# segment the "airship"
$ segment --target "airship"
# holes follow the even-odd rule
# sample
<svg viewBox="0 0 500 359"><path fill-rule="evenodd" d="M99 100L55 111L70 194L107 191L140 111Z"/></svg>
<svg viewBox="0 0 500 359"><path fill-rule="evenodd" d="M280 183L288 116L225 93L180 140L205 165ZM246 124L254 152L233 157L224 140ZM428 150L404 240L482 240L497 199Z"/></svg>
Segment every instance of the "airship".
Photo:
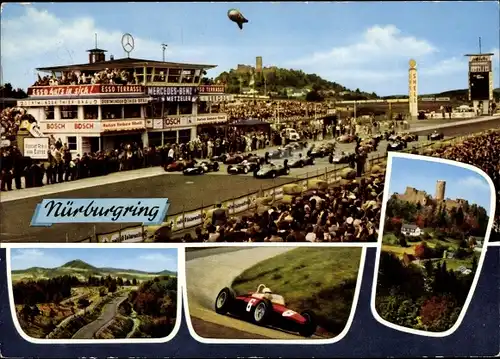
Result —
<svg viewBox="0 0 500 359"><path fill-rule="evenodd" d="M230 9L227 14L229 19L237 24L240 29L243 29L243 24L249 22L241 13L239 10L235 9Z"/></svg>

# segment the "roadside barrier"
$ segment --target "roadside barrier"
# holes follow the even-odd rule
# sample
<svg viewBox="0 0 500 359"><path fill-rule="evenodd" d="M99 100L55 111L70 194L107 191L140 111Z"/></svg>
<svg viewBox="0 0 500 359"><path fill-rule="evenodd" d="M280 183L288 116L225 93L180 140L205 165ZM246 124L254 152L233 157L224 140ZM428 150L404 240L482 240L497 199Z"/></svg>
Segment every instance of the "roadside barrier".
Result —
<svg viewBox="0 0 500 359"><path fill-rule="evenodd" d="M93 236L77 241L80 242L86 242L115 243L120 242L127 243L142 242L150 240L153 236L155 231L160 227L169 226L172 233L177 232L196 227L204 223L208 213L215 208L215 203L208 205L204 205L196 209L184 210L180 212L168 215L164 223L160 226L154 226L132 225L116 231L105 233L97 233ZM278 185L252 192L246 194L241 196L230 198L220 201L223 207L226 208L229 214L233 215L257 209L257 198L262 197L271 197L273 202L283 198L283 185ZM295 176L296 180L291 180L288 184L298 184L305 188L309 187L309 181L316 180L324 180L330 184L340 180L339 172L348 167L347 165L340 165L331 169L317 170L301 175ZM426 141L423 145L406 149L402 151L407 153L416 150L420 153L426 149L436 149L453 145L464 141L472 135L454 137L438 142L430 142ZM366 172L370 172L371 168L376 165L383 163L387 159L387 154L367 159Z"/></svg>

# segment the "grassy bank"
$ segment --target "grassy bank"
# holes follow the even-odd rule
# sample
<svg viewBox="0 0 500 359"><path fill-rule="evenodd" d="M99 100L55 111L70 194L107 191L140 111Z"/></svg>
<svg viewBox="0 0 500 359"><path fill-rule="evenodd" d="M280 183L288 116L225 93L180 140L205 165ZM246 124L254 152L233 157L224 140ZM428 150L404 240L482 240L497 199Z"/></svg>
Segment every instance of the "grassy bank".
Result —
<svg viewBox="0 0 500 359"><path fill-rule="evenodd" d="M99 339L111 339L126 338L128 333L132 330L134 324L132 319L119 315L104 329L98 332L96 338Z"/></svg>
<svg viewBox="0 0 500 359"><path fill-rule="evenodd" d="M345 327L351 310L361 257L361 248L307 248L297 248L286 253L264 261L245 271L235 279L232 285L234 290L239 294L256 290L257 286L262 283L271 288L274 293L283 295L289 308L299 312L306 309L314 311L317 317L318 325L334 336L338 335Z"/></svg>

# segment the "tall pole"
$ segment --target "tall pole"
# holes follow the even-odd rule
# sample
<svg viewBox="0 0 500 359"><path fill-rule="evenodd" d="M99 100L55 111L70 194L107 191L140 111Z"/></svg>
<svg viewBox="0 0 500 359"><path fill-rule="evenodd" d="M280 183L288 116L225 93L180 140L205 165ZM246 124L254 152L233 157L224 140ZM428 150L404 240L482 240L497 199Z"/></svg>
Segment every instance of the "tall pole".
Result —
<svg viewBox="0 0 500 359"><path fill-rule="evenodd" d="M162 59L163 57L163 62L165 62L165 52L168 45L166 44L162 44L162 52L163 56Z"/></svg>
<svg viewBox="0 0 500 359"><path fill-rule="evenodd" d="M479 54L481 54L482 46L481 41L481 37L479 37Z"/></svg>

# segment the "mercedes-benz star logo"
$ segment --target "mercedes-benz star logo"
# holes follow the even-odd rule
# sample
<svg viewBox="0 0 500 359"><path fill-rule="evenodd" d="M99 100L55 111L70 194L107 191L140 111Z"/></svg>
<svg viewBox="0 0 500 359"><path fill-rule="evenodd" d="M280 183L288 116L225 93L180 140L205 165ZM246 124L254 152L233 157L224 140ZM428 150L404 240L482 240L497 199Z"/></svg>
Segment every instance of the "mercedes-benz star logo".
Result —
<svg viewBox="0 0 500 359"><path fill-rule="evenodd" d="M127 33L123 35L121 43L123 48L125 52L130 53L134 48L134 39L131 34Z"/></svg>

